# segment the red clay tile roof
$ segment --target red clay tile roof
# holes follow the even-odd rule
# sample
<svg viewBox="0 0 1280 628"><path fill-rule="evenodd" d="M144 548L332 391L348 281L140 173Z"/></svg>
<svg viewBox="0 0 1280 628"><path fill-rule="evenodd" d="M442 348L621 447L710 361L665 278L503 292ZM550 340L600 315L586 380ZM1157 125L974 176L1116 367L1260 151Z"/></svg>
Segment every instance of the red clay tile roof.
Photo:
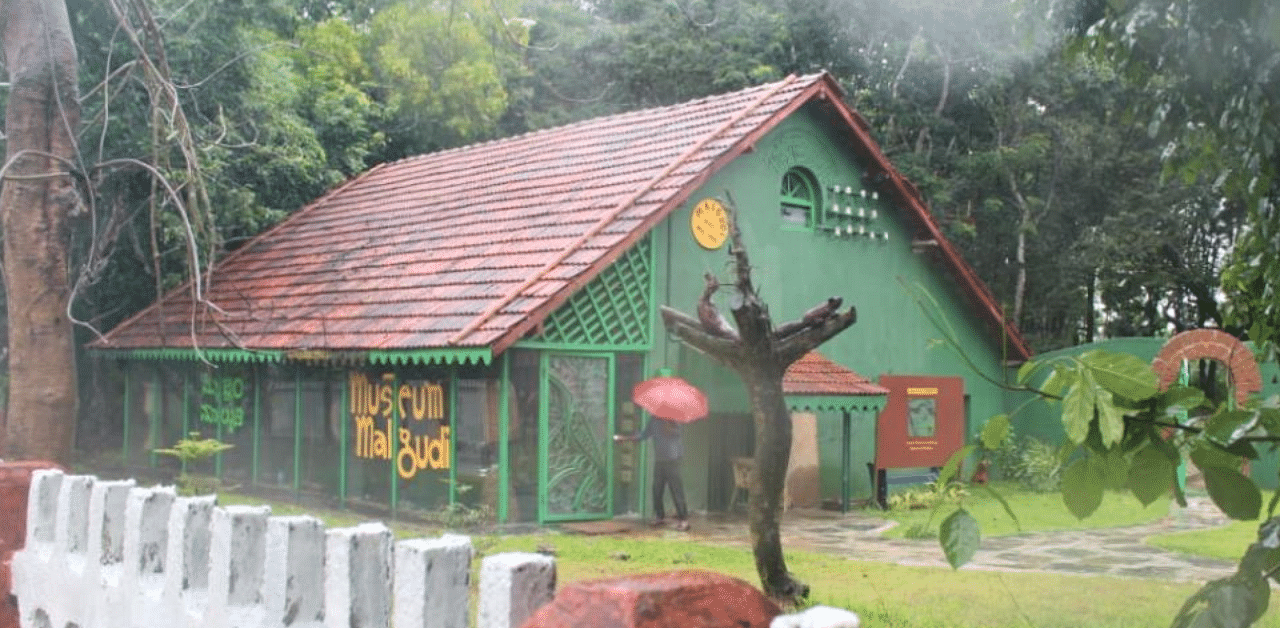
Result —
<svg viewBox="0 0 1280 628"><path fill-rule="evenodd" d="M788 395L837 395L860 396L888 395L888 389L873 383L865 377L844 366L837 363L812 350L792 364L785 373L783 379L783 392Z"/></svg>
<svg viewBox="0 0 1280 628"><path fill-rule="evenodd" d="M627 113L380 165L336 188L219 262L205 296L217 309L194 303L190 289L178 288L92 345L96 348L190 348L194 340L201 348L311 349L337 351L487 348L495 355L509 347L670 213L707 179L807 101L824 100L850 127L853 142L870 142L865 122L842 102L839 86L824 72L671 106ZM947 263L989 313L995 301L958 256ZM908 197L906 185L872 143L857 148ZM932 226L927 210L917 203L919 219Z"/></svg>

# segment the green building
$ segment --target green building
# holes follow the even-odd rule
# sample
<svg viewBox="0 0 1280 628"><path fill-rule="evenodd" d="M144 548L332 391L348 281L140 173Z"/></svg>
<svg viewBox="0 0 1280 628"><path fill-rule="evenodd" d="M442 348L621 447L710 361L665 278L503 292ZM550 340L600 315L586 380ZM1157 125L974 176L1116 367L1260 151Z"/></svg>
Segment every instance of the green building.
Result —
<svg viewBox="0 0 1280 628"><path fill-rule="evenodd" d="M729 280L724 208L731 197L757 285L778 324L835 295L858 309L858 323L795 365L784 383L798 429L788 490L795 506L829 505L873 497L873 470L938 466L990 416L1006 410L1004 395L965 362L996 378L1030 353L987 289L944 236L914 187L888 162L832 77L819 73L663 108L632 112L380 165L341 185L220 261L208 285L180 287L91 346L100 363L118 373L118 437L101 443L133 468L159 464L152 451L197 430L235 445L205 470L234 482L402 509L434 510L456 503L489 508L503 522L596 519L646 511L645 446L614 443L610 435L638 431L646 418L629 401L633 385L666 368L706 391L712 413L686 428L685 484L692 510L724 510L735 494L731 460L752 452L752 431L744 387L731 372L667 336L656 313L660 304L693 313L707 271ZM962 352L938 345L937 313L942 312ZM940 307L931 315L912 296L928 292ZM731 290L720 290L718 306L727 315Z"/></svg>

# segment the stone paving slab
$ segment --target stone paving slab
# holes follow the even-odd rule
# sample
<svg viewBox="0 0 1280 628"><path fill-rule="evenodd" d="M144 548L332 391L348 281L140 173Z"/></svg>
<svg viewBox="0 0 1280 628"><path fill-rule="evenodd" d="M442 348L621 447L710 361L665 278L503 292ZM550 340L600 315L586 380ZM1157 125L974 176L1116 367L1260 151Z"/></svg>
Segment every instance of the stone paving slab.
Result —
<svg viewBox="0 0 1280 628"><path fill-rule="evenodd" d="M1162 550L1144 543L1152 535L1220 526L1228 521L1206 496L1189 496L1187 508L1172 507L1173 513L1156 522L1136 526L1078 531L1028 533L983 539L973 558L963 569L1117 576L1203 583L1235 572L1235 563ZM887 562L902 565L949 568L936 540L886 539L879 534L896 523L861 512L843 514L824 511L795 510L785 514L782 525L783 547L860 560ZM656 534L739 547L749 547L749 537L743 516L712 515L694 519L692 532L684 533L662 528L652 530L636 521L633 533Z"/></svg>

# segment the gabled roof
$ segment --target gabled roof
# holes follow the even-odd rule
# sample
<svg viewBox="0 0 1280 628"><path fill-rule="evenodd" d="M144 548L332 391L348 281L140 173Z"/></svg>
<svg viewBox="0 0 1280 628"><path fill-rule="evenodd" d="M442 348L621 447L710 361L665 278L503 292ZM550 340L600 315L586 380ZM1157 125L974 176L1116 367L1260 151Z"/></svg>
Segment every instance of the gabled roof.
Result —
<svg viewBox="0 0 1280 628"><path fill-rule="evenodd" d="M191 289L178 288L92 345L96 348L246 348L268 351L411 351L419 349L486 349L494 356L513 344L669 214L714 173L747 150L788 115L810 101L824 102L837 125L847 128L853 148L913 217L919 233L942 243L943 261L994 328L1010 335L1018 358L1030 355L1016 330L1005 325L992 295L944 238L913 188L893 169L869 135L865 121L845 105L835 80L823 72L671 106L609 116L511 138L419 156L377 166L333 190L220 261L203 295L218 309L193 303Z"/></svg>
<svg viewBox="0 0 1280 628"><path fill-rule="evenodd" d="M831 360L815 351L810 351L788 367L782 382L784 394L791 395L871 396L888 394L889 390L850 369Z"/></svg>

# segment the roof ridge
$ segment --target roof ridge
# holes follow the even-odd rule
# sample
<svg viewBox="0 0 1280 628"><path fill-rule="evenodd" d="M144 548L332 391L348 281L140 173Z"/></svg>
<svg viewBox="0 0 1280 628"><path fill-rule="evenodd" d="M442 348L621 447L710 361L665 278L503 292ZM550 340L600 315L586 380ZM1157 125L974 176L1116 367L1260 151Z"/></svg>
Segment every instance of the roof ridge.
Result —
<svg viewBox="0 0 1280 628"><path fill-rule="evenodd" d="M707 95L696 99L658 106L637 108L597 117L592 117L516 134L407 156L380 164L378 166L392 166L404 163L444 157L461 152L467 152L485 147L507 143L570 130L580 127L597 125L606 126L616 123L618 119L630 116L651 115L666 110L689 108L711 101L724 100L730 97L745 95L758 90L767 90L774 92L784 86L796 82L811 81L829 72L823 71L804 75L791 74L778 81L753 85L731 92Z"/></svg>
<svg viewBox="0 0 1280 628"><path fill-rule="evenodd" d="M529 277L493 303L448 340L448 344L454 345L490 319L500 310L517 298L527 288L543 278L549 271L555 268L605 227L612 223L617 216L631 207L639 198L700 150L772 97L799 79L796 75L792 74L780 81L766 86L763 94L731 116L721 125L697 142L603 216L586 232L572 242L568 246Z"/></svg>

